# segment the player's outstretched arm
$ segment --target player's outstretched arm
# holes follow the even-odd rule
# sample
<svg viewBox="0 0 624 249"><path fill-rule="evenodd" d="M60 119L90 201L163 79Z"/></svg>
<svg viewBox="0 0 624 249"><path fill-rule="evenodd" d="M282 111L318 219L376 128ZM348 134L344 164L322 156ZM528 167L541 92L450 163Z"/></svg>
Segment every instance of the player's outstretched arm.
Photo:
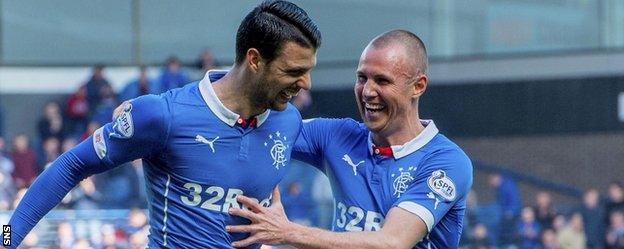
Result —
<svg viewBox="0 0 624 249"><path fill-rule="evenodd" d="M17 247L23 239L37 223L46 214L59 203L71 189L88 176L106 170L97 157L92 145L92 139L91 137L59 157L36 179L26 193L14 212L9 222L11 226L13 235L12 246Z"/></svg>
<svg viewBox="0 0 624 249"><path fill-rule="evenodd" d="M95 131L92 136L58 158L38 177L29 189L14 212L9 223L12 227L13 237L13 245L17 246L42 217L58 204L73 187L90 175L102 172L134 159L146 157L157 153L162 150L167 137L169 124L165 117L167 116L165 103L159 96L147 95L124 103L121 108L117 110L117 117L114 122L107 124Z"/></svg>
<svg viewBox="0 0 624 249"><path fill-rule="evenodd" d="M248 225L238 225L225 227L230 232L241 232L250 233L249 237L243 240L234 242L232 246L241 247L256 243L271 245L277 245L288 244L300 248L320 249L329 248L411 248L418 242L423 239L427 232L427 227L423 220L417 216L396 206L390 210L385 220L383 227L379 231L367 232L333 232L317 228L303 226L289 221L286 216L279 197L279 192L276 187L273 194L273 202L270 208L262 207L248 197L239 196L238 201L250 209L230 209L230 214L246 218L253 222Z"/></svg>

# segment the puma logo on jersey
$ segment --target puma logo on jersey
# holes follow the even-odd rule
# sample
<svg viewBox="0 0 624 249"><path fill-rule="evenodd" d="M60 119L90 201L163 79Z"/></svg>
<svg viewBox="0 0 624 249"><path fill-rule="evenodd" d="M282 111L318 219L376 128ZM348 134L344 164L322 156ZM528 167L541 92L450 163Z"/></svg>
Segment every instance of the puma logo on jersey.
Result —
<svg viewBox="0 0 624 249"><path fill-rule="evenodd" d="M218 136L211 141L207 140L207 139L200 135L196 135L195 141L203 143L209 145L213 153L215 153L214 143L218 138L219 140L219 136Z"/></svg>
<svg viewBox="0 0 624 249"><path fill-rule="evenodd" d="M435 200L434 206L434 210L436 210L438 205L440 202L440 200L436 197L434 193L430 192L427 195L428 198Z"/></svg>
<svg viewBox="0 0 624 249"><path fill-rule="evenodd" d="M344 154L342 160L343 160L352 167L355 176L356 175L357 177L357 166L365 162L364 160L361 161L356 164L354 164L351 158L346 154Z"/></svg>

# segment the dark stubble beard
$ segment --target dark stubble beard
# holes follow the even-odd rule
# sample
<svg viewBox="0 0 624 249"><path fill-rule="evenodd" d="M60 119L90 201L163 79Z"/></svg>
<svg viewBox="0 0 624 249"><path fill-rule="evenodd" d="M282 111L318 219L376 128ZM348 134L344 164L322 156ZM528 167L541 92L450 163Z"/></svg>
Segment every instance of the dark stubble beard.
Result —
<svg viewBox="0 0 624 249"><path fill-rule="evenodd" d="M263 76L261 80L256 83L253 87L249 89L250 93L251 94L247 95L251 97L250 102L252 106L262 111L271 107L274 101L270 98L269 94L270 84L266 79L267 78Z"/></svg>

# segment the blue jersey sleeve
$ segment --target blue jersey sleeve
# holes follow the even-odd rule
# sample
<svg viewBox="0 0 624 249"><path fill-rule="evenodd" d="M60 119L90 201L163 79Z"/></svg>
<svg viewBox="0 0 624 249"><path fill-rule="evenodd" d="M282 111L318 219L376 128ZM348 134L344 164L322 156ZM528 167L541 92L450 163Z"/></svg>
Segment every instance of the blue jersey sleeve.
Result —
<svg viewBox="0 0 624 249"><path fill-rule="evenodd" d="M323 129L324 128L322 119L306 119L301 122L303 123L298 137L293 148L291 157L296 160L302 161L311 165L317 168L320 168L322 163L322 150L325 140Z"/></svg>
<svg viewBox="0 0 624 249"><path fill-rule="evenodd" d="M111 167L139 158L147 158L157 155L163 150L169 135L170 116L170 112L165 100L161 96L153 95L145 95L137 98L123 104L120 111L113 122L105 125L94 132L93 137L93 146L99 159L100 159L107 165Z"/></svg>
<svg viewBox="0 0 624 249"><path fill-rule="evenodd" d="M448 148L434 152L430 155L418 166L420 170L411 182L406 191L396 201L393 206L397 206L417 215L426 223L429 232L447 213L458 201L463 201L470 190L472 183L472 164L468 157L458 148Z"/></svg>
<svg viewBox="0 0 624 249"><path fill-rule="evenodd" d="M12 227L13 239L11 247L16 248L28 233L42 217L58 204L67 193L81 181L90 175L102 172L122 163L135 159L152 155L162 149L167 128L167 122L165 122L165 109L160 110L165 106L160 98L156 96L146 96L138 98L123 106L123 110L116 120L99 129L90 137L55 160L33 183L15 210L9 222Z"/></svg>
<svg viewBox="0 0 624 249"><path fill-rule="evenodd" d="M332 137L333 133L341 122L340 119L317 118L313 119L307 119L303 120L303 124L299 135L295 143L295 145L292 151L292 158L312 165L322 171L324 154L324 149L326 148Z"/></svg>

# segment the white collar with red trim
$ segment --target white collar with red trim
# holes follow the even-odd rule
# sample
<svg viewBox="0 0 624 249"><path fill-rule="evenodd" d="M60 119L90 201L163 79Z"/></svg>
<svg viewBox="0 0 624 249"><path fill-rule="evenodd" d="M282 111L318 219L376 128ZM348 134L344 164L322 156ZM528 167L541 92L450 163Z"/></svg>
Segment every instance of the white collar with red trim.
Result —
<svg viewBox="0 0 624 249"><path fill-rule="evenodd" d="M211 70L206 73L204 78L199 82L199 89L203 99L208 106L211 110L219 119L227 124L232 127L235 125L240 117L240 115L230 110L226 107L223 104L218 98L212 86L213 81L211 80L210 75L215 76L216 74L220 74L224 75L229 71L225 70ZM256 116L257 122L256 127L260 127L268 117L271 109L267 109L266 111Z"/></svg>
<svg viewBox="0 0 624 249"><path fill-rule="evenodd" d="M408 155L418 150L423 147L433 139L439 132L439 131L432 120L420 120L421 124L426 127L421 133L411 140L406 143L402 145L395 145L391 146L392 151L395 159L399 159ZM373 150L372 134L373 133L369 132L368 139L368 145L369 151L371 155L374 153Z"/></svg>

